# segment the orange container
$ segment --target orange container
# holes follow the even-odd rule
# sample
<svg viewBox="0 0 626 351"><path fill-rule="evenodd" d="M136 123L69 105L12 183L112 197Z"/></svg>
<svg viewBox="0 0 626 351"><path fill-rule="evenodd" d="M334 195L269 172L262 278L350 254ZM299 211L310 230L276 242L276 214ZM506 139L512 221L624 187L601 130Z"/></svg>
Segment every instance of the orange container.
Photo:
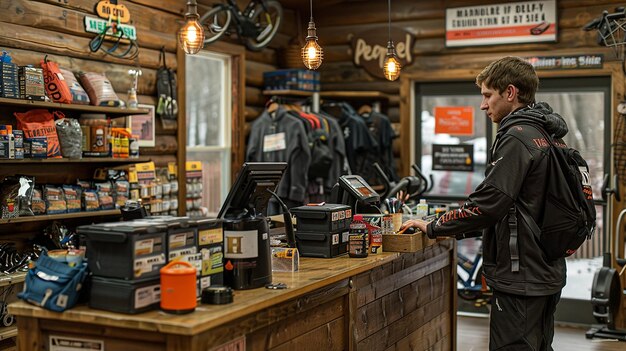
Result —
<svg viewBox="0 0 626 351"><path fill-rule="evenodd" d="M182 314L193 312L197 306L196 291L196 269L190 263L182 261L173 261L160 269L161 283L161 298L160 305L162 310L169 313Z"/></svg>

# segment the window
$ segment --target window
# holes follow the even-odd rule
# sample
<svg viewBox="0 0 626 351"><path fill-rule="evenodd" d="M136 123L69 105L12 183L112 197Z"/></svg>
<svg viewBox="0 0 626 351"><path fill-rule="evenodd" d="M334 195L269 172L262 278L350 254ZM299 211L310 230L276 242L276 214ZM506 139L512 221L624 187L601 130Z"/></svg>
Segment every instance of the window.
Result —
<svg viewBox="0 0 626 351"><path fill-rule="evenodd" d="M187 151L186 156L188 161L202 161L203 186L202 195L202 206L207 208L210 215L215 216L218 212L229 190L231 179L231 105L231 56L203 51L196 55L186 55L186 73Z"/></svg>

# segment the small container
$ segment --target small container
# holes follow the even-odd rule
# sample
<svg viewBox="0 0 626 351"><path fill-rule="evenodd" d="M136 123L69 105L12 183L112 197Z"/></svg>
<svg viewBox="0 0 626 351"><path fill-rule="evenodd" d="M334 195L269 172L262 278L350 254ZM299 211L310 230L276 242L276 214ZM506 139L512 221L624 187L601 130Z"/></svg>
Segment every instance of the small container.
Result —
<svg viewBox="0 0 626 351"><path fill-rule="evenodd" d="M169 313L178 314L186 314L194 311L197 305L196 294L197 281L196 280L196 269L190 263L183 261L172 261L160 270L161 276L161 298L160 305L162 310Z"/></svg>
<svg viewBox="0 0 626 351"><path fill-rule="evenodd" d="M130 158L138 158L139 156L139 139L138 135L132 135L132 136L129 140L129 150Z"/></svg>
<svg viewBox="0 0 626 351"><path fill-rule="evenodd" d="M421 199L419 203L416 208L416 216L418 219L422 219L427 216L428 216L428 205L425 199Z"/></svg>
<svg viewBox="0 0 626 351"><path fill-rule="evenodd" d="M227 304L233 302L233 292L232 288L224 286L213 286L202 289L201 302L204 304Z"/></svg>
<svg viewBox="0 0 626 351"><path fill-rule="evenodd" d="M52 250L48 251L48 256L54 260L59 262L63 262L63 263L67 262L67 254L68 254L67 250L61 249L57 250Z"/></svg>
<svg viewBox="0 0 626 351"><path fill-rule="evenodd" d="M350 257L355 258L363 258L368 256L368 246L369 242L368 229L367 225L363 219L362 215L354 215L352 223L350 224L349 241L349 245L348 252Z"/></svg>

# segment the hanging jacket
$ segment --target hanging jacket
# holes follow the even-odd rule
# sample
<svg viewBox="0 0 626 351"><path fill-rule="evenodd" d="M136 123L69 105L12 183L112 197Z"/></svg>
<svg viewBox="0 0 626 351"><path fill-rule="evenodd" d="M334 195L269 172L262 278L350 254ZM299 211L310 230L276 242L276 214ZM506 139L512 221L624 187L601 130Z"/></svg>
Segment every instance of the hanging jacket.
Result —
<svg viewBox="0 0 626 351"><path fill-rule="evenodd" d="M361 115L366 123L372 135L378 144L380 153L379 156L381 166L385 171L388 178L392 181L398 182L399 178L395 170L395 162L393 152L393 140L396 136L389 119L385 114L373 111L367 114Z"/></svg>
<svg viewBox="0 0 626 351"><path fill-rule="evenodd" d="M483 181L469 197L460 209L447 212L428 226L426 234L430 237L455 235L483 229L483 272L489 286L496 290L508 293L527 296L544 296L559 292L565 284L566 274L565 259L548 261L538 244L539 229L531 224L530 217L541 227L544 214L545 190L547 186L546 175L548 163L547 152L549 147L540 131L531 126L542 127L556 138L562 138L567 132L567 125L561 116L553 112L547 103L537 103L512 112L501 121L491 152ZM511 240L509 220L511 208L517 212L517 241ZM513 264L512 255L516 250L519 254L519 270Z"/></svg>
<svg viewBox="0 0 626 351"><path fill-rule="evenodd" d="M278 187L277 194L282 198L303 204L308 179L307 174L311 158L306 131L301 120L289 115L284 108L278 107L273 118L266 110L252 123L246 154L246 161L265 162L287 162L288 166Z"/></svg>

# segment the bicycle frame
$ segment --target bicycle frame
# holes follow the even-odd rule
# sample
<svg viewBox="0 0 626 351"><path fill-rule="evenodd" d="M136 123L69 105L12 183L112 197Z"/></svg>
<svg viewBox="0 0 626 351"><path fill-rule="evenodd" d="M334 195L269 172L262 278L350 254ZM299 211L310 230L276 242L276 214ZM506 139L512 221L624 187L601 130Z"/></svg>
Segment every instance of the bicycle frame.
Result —
<svg viewBox="0 0 626 351"><path fill-rule="evenodd" d="M255 9L257 4L260 3L263 8L267 9L265 0L251 0L244 9L243 11L240 10L235 0L226 0L226 6L232 15L237 29L237 34L241 37L255 37L257 34L257 28L251 19L255 14Z"/></svg>

